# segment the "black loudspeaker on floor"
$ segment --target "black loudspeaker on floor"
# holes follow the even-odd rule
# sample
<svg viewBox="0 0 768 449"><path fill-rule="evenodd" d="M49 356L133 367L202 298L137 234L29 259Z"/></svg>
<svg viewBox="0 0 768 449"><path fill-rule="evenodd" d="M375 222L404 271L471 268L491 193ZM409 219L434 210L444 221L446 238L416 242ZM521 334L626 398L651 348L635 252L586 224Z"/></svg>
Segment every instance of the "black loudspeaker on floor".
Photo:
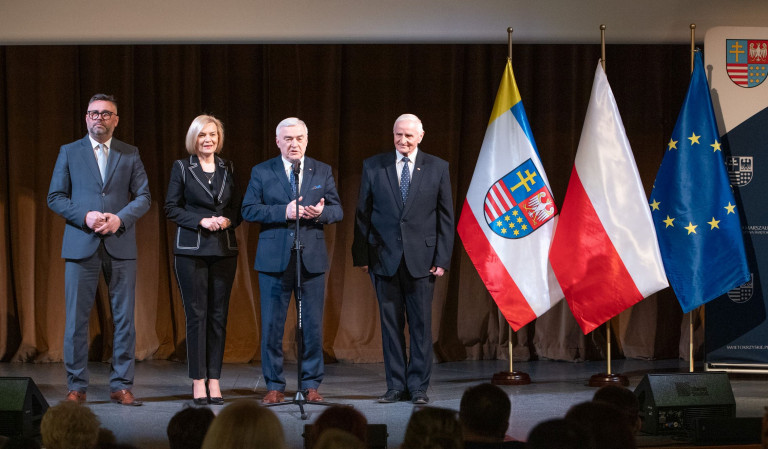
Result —
<svg viewBox="0 0 768 449"><path fill-rule="evenodd" d="M33 381L30 377L0 377L0 435L11 437L20 436L36 439L40 443L40 424L43 416L49 406L47 402Z"/></svg>

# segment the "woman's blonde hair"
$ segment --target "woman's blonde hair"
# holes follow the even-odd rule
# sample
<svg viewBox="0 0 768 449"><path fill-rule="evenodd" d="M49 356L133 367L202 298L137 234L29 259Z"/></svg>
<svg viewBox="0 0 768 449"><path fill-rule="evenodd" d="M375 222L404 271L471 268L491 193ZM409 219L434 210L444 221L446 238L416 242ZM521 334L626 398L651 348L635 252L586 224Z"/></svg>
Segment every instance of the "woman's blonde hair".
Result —
<svg viewBox="0 0 768 449"><path fill-rule="evenodd" d="M185 143L187 152L193 155L197 154L197 138L202 129L209 123L213 123L217 126L218 142L215 151L216 154L220 153L223 147L224 141L224 130L222 122L214 116L204 114L196 117L192 122L187 133Z"/></svg>
<svg viewBox="0 0 768 449"><path fill-rule="evenodd" d="M285 449L283 429L276 415L267 408L252 400L239 400L225 407L213 421L207 432L201 449L217 449L221 448L234 449L248 449L261 447L276 449Z"/></svg>

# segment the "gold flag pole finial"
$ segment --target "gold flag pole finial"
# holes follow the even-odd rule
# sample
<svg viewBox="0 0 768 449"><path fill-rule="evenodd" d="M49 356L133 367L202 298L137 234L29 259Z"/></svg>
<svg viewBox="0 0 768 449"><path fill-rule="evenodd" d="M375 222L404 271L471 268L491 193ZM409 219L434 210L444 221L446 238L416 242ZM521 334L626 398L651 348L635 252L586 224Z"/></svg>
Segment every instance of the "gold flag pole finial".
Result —
<svg viewBox="0 0 768 449"><path fill-rule="evenodd" d="M606 70L605 48L605 33L606 27L605 23L600 25L601 39L601 64L604 71Z"/></svg>
<svg viewBox="0 0 768 449"><path fill-rule="evenodd" d="M696 25L692 23L691 25L690 23L691 37L691 49L690 53L691 61L691 73L693 72L694 66L695 43L695 31Z"/></svg>
<svg viewBox="0 0 768 449"><path fill-rule="evenodd" d="M512 58L512 36L513 30L512 26L507 28L508 38L508 60L511 64Z"/></svg>

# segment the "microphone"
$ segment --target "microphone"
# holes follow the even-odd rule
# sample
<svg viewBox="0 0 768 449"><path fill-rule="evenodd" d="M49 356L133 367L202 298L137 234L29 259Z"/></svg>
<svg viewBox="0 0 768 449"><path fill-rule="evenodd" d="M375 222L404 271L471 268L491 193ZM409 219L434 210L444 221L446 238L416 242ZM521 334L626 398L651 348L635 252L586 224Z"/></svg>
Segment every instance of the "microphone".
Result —
<svg viewBox="0 0 768 449"><path fill-rule="evenodd" d="M301 169L301 161L299 160L294 162L293 163L293 168L292 166L293 172L297 177L300 173Z"/></svg>

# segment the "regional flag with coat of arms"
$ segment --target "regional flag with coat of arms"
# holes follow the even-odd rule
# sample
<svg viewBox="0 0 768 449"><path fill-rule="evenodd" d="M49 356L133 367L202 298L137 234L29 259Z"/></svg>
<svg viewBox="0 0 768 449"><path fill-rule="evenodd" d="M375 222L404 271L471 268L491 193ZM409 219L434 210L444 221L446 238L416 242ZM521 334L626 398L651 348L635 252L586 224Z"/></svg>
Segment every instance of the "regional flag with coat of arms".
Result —
<svg viewBox="0 0 768 449"><path fill-rule="evenodd" d="M564 296L548 263L548 255L557 217L557 211L515 81L511 63L508 59L470 186L459 218L458 233L468 254L488 290L511 327L516 331L548 310Z"/></svg>

